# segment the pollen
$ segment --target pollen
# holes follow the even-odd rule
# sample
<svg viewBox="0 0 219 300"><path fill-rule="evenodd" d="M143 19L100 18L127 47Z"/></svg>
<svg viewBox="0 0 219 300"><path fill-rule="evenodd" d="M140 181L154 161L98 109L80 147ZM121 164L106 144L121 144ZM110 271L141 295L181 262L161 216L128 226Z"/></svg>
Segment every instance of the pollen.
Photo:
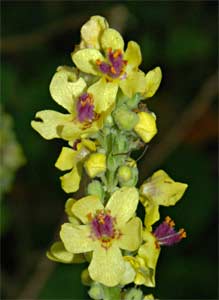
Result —
<svg viewBox="0 0 219 300"><path fill-rule="evenodd" d="M171 227L174 227L175 226L175 222L168 216L165 218L165 222Z"/></svg>
<svg viewBox="0 0 219 300"><path fill-rule="evenodd" d="M187 233L186 232L182 227L179 231L180 237L182 238L186 238L187 237Z"/></svg>

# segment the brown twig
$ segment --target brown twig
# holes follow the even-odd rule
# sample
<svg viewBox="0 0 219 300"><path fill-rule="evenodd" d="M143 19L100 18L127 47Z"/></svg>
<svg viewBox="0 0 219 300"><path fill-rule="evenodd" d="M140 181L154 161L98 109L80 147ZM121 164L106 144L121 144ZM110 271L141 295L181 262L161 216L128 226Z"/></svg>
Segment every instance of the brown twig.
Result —
<svg viewBox="0 0 219 300"><path fill-rule="evenodd" d="M162 162L178 147L185 137L193 125L207 110L218 93L218 72L209 77L203 85L189 106L185 110L179 118L173 122L173 127L168 130L166 134L157 145L155 145L149 155L145 157L142 161L140 168L141 170L140 174L145 177L151 170L161 165ZM143 166L147 165L147 171L143 170Z"/></svg>

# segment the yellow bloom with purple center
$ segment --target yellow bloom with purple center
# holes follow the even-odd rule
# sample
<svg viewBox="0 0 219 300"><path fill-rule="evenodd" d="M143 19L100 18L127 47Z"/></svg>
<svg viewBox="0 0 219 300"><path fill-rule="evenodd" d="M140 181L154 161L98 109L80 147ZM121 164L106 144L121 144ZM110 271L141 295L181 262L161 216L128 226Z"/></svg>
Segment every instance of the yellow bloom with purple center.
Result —
<svg viewBox="0 0 219 300"><path fill-rule="evenodd" d="M75 253L93 252L92 258L88 270L92 279L107 286L115 286L121 282L123 278L123 274L126 269L126 264L122 255L121 249L132 251L137 250L141 242L141 230L142 226L141 221L138 217L135 217L135 212L137 207L139 196L136 188L132 188L124 187L113 193L105 208L97 196L87 196L77 201L72 207L72 212L84 225L74 225L67 223L63 225L60 234L61 239L68 252Z"/></svg>
<svg viewBox="0 0 219 300"><path fill-rule="evenodd" d="M136 271L136 275L134 281L135 285L144 285L150 287L155 287L155 281L156 267L158 259L160 254L160 246L171 246L179 242L186 237L186 233L183 228L178 231L176 231L174 227L175 225L174 221L170 217L166 217L164 221L152 232L146 229L143 232L143 239L144 243L139 247L137 255L135 257L127 256L125 258L131 265Z"/></svg>
<svg viewBox="0 0 219 300"><path fill-rule="evenodd" d="M67 110L68 114L61 113L51 110L46 110L40 111L35 115L36 120L32 121L31 124L34 129L46 139L61 138L70 141L79 138L84 138L98 131L103 125L103 119L107 116L108 112L99 115L96 110L96 103L95 98L92 94L87 92L87 85L85 81L82 77L78 77L78 73L75 68L65 67L59 67L52 79L50 86L50 92L52 97L56 102Z"/></svg>
<svg viewBox="0 0 219 300"><path fill-rule="evenodd" d="M101 77L97 82L88 88L88 92L91 92L97 100L97 113L108 109L115 101L118 89L120 87L125 95L132 97L135 93L140 93L144 94L146 87L146 78L144 73L140 70L138 68L142 60L141 51L139 45L133 41L129 41L126 51L124 51L124 42L122 37L119 32L111 28L105 29L100 37L100 43L101 49L104 53L104 56L98 49L92 48L85 48L72 53L72 58L78 69L86 73Z"/></svg>

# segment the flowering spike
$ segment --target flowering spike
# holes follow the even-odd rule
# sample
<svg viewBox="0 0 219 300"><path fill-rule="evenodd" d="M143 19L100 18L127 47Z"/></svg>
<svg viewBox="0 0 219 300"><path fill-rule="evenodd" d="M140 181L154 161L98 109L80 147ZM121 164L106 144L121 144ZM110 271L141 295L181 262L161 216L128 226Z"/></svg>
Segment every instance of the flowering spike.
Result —
<svg viewBox="0 0 219 300"><path fill-rule="evenodd" d="M50 259L67 263L77 263L86 260L89 264L88 268L82 275L82 282L91 286L89 294L92 299L142 299L144 294L139 288L128 289L124 286L130 283L151 287L155 287L155 273L161 245L169 246L177 243L187 235L183 228L176 232L174 221L168 216L152 233L152 225L160 218L159 211L159 205L167 206L175 205L185 191L188 185L173 181L162 169L156 172L137 190L138 171L137 164L131 157L132 151L142 148L147 149L147 145L157 132L156 115L148 109L143 100L153 96L160 84L162 76L161 69L157 67L146 74L138 68L142 61L140 46L135 41L129 41L125 50L124 41L119 32L109 27L107 22L102 16L94 16L81 27L81 40L72 53L72 57L75 67L60 66L53 77L50 87L50 92L53 99L68 112L62 113L50 110L41 111L36 114L37 120L31 122L32 127L40 133L45 139L61 138L68 142L69 147L64 146L55 164L58 169L68 172L60 177L62 187L67 194L78 190L84 169L91 180L86 189L85 196L78 200L69 197L65 209L68 216L68 223L63 224L60 233L61 241L53 245L47 255ZM139 199L145 207L144 229L140 219L136 215ZM143 298L152 299L153 295L147 295Z"/></svg>

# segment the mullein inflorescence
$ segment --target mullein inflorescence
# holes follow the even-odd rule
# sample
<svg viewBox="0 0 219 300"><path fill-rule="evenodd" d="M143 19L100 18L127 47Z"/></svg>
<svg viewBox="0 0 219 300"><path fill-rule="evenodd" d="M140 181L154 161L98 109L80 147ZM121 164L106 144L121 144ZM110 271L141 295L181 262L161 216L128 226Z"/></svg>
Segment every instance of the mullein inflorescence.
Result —
<svg viewBox="0 0 219 300"><path fill-rule="evenodd" d="M154 95L161 83L161 70L158 66L146 74L138 68L142 60L140 46L131 40L124 51L124 41L119 32L109 27L107 22L102 16L93 16L81 27L81 43L74 48L72 59L75 66L59 66L51 81L50 92L53 99L60 105L67 110L66 114L50 110L44 110L37 113L36 118L31 124L34 129L46 139L60 138L66 141L56 162L55 166L66 173L60 177L62 188L67 194L79 190L81 178L85 171L90 178L90 182L86 188L85 196L78 200L71 197L66 201L65 210L69 221L61 226L60 241L55 242L47 253L49 259L64 263L78 263L87 261L89 268L83 271L81 277L84 284L90 286L89 294L92 299L133 299L137 300L154 299L151 294L144 296L139 286L155 287L155 271L161 247L165 245L169 246L178 242L187 235L183 228L176 232L174 223L169 216L159 225L152 229L153 224L160 219L159 206L168 206L175 205L185 192L187 185L173 180L162 170L157 171L137 189L138 173L136 161L130 157L132 151L140 149L154 137L157 131L155 114L148 109L144 101ZM135 213L140 200L145 209L144 223ZM125 286L134 282L133 288Z"/></svg>

